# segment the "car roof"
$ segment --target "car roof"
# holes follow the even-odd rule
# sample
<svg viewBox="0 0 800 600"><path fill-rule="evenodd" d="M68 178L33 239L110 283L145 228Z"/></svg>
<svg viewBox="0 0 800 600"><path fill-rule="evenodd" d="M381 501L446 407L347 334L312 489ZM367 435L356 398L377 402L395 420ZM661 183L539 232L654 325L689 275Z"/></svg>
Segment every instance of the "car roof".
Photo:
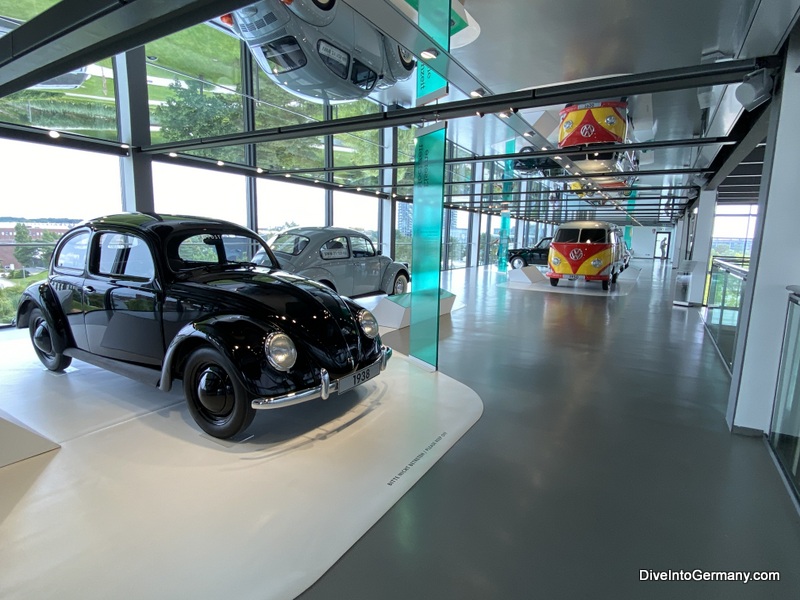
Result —
<svg viewBox="0 0 800 600"><path fill-rule="evenodd" d="M352 229L332 226L330 227L298 227L283 231L278 235L285 234L293 234L305 236L310 238L314 237L325 236L327 240L331 237L356 235L363 237L369 237L362 232Z"/></svg>
<svg viewBox="0 0 800 600"><path fill-rule="evenodd" d="M617 229L618 227L612 223L601 221L574 221L561 223L558 228L573 228L588 229L592 228L599 229Z"/></svg>
<svg viewBox="0 0 800 600"><path fill-rule="evenodd" d="M110 227L117 228L138 230L147 235L152 235L164 240L176 232L198 230L230 231L235 230L240 234L258 236L247 228L232 222L217 219L193 216L137 212L129 212L106 215L85 221L75 227L89 227L95 230L102 230Z"/></svg>

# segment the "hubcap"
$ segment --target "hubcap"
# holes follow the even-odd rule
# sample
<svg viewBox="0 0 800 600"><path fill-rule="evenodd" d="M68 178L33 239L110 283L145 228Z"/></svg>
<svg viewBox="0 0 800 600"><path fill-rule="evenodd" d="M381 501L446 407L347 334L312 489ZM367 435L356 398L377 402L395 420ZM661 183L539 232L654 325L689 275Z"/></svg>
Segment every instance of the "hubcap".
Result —
<svg viewBox="0 0 800 600"><path fill-rule="evenodd" d="M395 293L397 294L401 294L405 292L406 288L406 282L405 278L401 277L399 278L398 278L395 284Z"/></svg>
<svg viewBox="0 0 800 600"><path fill-rule="evenodd" d="M197 394L198 400L202 407L211 417L218 418L227 416L233 410L234 400L234 393L232 383L224 370L216 366L208 366L200 374L197 385Z"/></svg>
<svg viewBox="0 0 800 600"><path fill-rule="evenodd" d="M52 354L52 341L45 321L40 321L37 325L34 331L33 341L36 347L42 352L46 354Z"/></svg>

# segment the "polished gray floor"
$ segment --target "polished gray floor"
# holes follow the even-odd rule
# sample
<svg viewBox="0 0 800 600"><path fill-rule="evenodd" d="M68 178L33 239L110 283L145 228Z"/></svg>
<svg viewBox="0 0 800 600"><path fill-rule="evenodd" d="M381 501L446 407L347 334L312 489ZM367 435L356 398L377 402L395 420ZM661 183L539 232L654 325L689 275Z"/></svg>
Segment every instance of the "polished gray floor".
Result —
<svg viewBox="0 0 800 600"><path fill-rule="evenodd" d="M303 600L518 599L796 598L800 596L800 519L762 439L730 434L723 420L730 378L705 332L697 310L672 307L674 272L667 263L640 260L633 263L642 273L630 295L599 297L516 290L497 285L498 275L491 270L461 270L445 276L444 286L458 294L465 307L453 312L441 327L440 370L477 391L486 406L482 418L331 570L299 598ZM641 571L779 571L781 582L640 582ZM405 352L408 343L402 330L385 336L386 342Z"/></svg>

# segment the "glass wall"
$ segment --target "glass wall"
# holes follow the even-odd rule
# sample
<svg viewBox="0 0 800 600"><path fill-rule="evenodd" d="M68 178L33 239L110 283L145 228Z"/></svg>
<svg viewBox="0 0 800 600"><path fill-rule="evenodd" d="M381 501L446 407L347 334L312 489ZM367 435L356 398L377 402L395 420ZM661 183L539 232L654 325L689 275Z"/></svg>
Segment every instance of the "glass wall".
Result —
<svg viewBox="0 0 800 600"><path fill-rule="evenodd" d="M227 173L155 162L153 166L153 184L155 211L160 213L191 215L222 219L243 225L247 225L246 188L246 181L244 177Z"/></svg>
<svg viewBox="0 0 800 600"><path fill-rule="evenodd" d="M711 256L749 258L751 252L757 216L757 204L717 204L716 208L712 240Z"/></svg>
<svg viewBox="0 0 800 600"><path fill-rule="evenodd" d="M796 496L800 499L800 385L800 328L800 299L793 294L790 299L778 378L778 384L769 436L769 442Z"/></svg>
<svg viewBox="0 0 800 600"><path fill-rule="evenodd" d="M258 232L267 239L279 232L293 227L302 226L320 227L325 225L325 194L323 189L304 185L286 183L262 179L257 179L257 202Z"/></svg>
<svg viewBox="0 0 800 600"><path fill-rule="evenodd" d="M6 174L14 175L4 177L2 186L3 212L0 218L0 324L7 324L14 317L17 302L22 291L30 284L46 277L49 260L56 240L68 229L83 220L121 211L122 204L118 157L29 143L0 139L0 161Z"/></svg>
<svg viewBox="0 0 800 600"><path fill-rule="evenodd" d="M333 226L352 228L363 232L375 242L378 243L378 225L379 203L377 196L373 198L368 196L334 191L333 196ZM380 248L385 253L389 255L388 248Z"/></svg>

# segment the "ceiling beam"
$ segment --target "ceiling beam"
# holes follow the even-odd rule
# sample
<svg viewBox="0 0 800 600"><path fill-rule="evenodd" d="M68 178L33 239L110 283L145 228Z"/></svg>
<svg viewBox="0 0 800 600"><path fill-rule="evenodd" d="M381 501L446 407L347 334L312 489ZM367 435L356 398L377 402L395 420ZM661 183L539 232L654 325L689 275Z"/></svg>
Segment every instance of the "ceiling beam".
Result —
<svg viewBox="0 0 800 600"><path fill-rule="evenodd" d="M661 92L727 84L740 82L744 75L764 65L772 65L779 62L779 57L772 56L759 58L731 61L631 75L611 77L585 82L549 86L484 97L339 119L269 128L256 131L216 136L202 139L151 145L142 149L146 153L162 153L201 149L251 143L261 143L283 140L290 140L400 126L424 126L447 120L508 111L586 101L602 98Z"/></svg>

